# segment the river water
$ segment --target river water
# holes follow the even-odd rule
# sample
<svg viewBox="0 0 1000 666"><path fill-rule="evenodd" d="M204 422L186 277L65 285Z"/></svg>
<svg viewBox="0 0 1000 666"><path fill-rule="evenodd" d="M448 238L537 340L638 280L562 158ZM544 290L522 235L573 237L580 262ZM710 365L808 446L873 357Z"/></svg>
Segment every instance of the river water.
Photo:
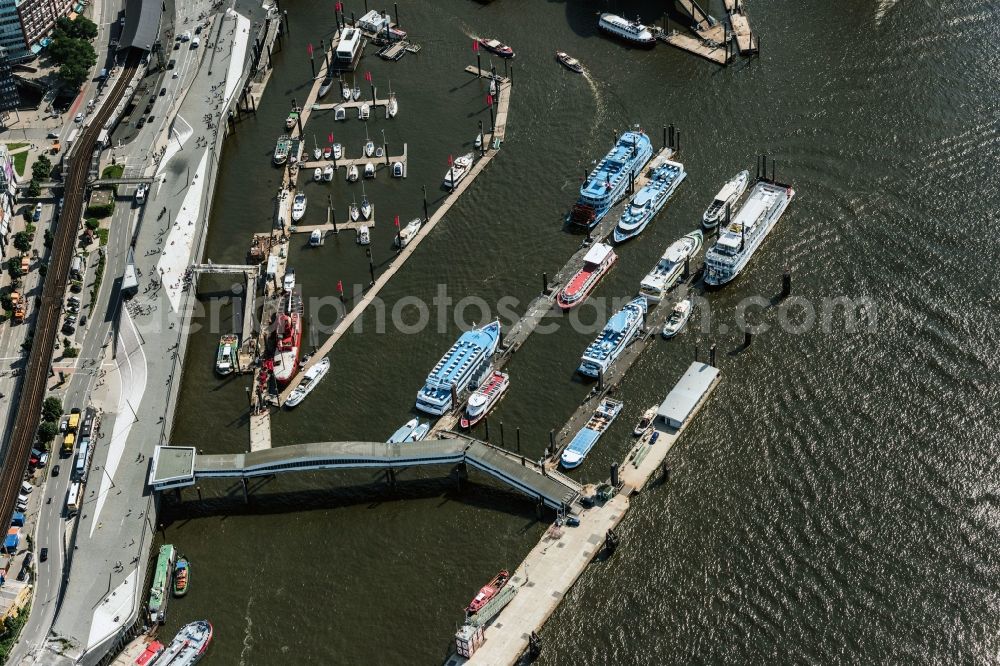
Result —
<svg viewBox="0 0 1000 666"><path fill-rule="evenodd" d="M993 661L997 654L1000 513L995 462L1000 451L993 275L1000 242L987 226L1000 206L997 8L988 3L802 0L748 3L764 57L722 69L672 48L633 51L597 35L595 12L607 9L660 21L663 2L401 2L401 23L424 50L391 64L369 54L358 69L400 97L400 116L368 123L372 139L409 144L409 178L391 182L384 173L366 189L376 208L373 255L380 266L392 257L393 215L405 222L421 213L423 185L435 206L448 157L471 150L480 119L489 124L485 85L461 70L474 62L470 34L495 35L517 50L507 140L501 152L382 292L388 321L396 305L405 324L419 319L407 296L431 302L442 285L454 303L471 296L494 305L507 296L518 314L581 242L560 225L585 169L608 150L614 132L638 123L659 144L662 125L677 124L688 179L644 235L619 250L620 261L594 294L598 301L632 295L665 246L690 229L721 184L766 152L798 195L743 277L709 297L700 321L675 340L651 345L620 386L627 409L574 477L595 482L632 446L629 432L639 413L662 399L700 347L717 344L723 382L668 458L671 480L640 495L621 529L622 546L613 557L590 567L543 630L543 664L722 662ZM236 485L202 484L205 500L168 508L164 535L193 561L192 592L172 604L166 634L192 619L209 618L217 630L206 664L346 663L435 664L446 655L464 603L500 568L514 568L545 530L529 502L476 473L460 490L440 472L407 473L395 494L374 473L303 475L255 484L247 507ZM273 418L275 445L324 440L382 440L407 419L423 377L460 332L451 308L430 308L431 324L418 333L379 330L374 312L333 350L331 374L300 408ZM306 44L330 37L332 3L287 2L291 32L257 116L242 123L226 147L205 256L217 262L242 262L251 232L267 230L279 174L269 159L292 98L305 99L309 67ZM491 418L494 442L502 420L509 449L519 427L522 451L537 456L590 389L572 376L580 354L611 306L581 315L582 325L533 336L508 366L514 386ZM192 335L173 442L217 453L247 449L246 378L219 380L212 373L218 327ZM332 323L337 280L351 290L369 281L365 253L346 232L317 250L297 236L289 251L306 299L328 297L309 312L307 340ZM331 185L309 183L307 223L323 222L328 194L341 212L362 190L339 179ZM361 122L333 123L332 114L314 114L305 135L323 142L330 130L355 156L366 136ZM749 349L742 349L738 313L754 296L749 321L761 327ZM557 48L581 58L589 74L571 75L552 59ZM794 307L774 301L786 265L793 273ZM206 304L226 290L224 281L204 280L200 296ZM489 316L469 306L464 325Z"/></svg>

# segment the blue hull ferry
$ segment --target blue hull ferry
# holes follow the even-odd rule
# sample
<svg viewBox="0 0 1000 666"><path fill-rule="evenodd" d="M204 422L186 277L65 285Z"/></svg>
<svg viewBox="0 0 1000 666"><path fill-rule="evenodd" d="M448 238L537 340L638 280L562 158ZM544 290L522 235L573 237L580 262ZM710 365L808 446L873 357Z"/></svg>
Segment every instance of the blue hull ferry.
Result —
<svg viewBox="0 0 1000 666"><path fill-rule="evenodd" d="M621 217L613 233L614 243L621 243L640 234L652 219L662 208L686 176L686 172L682 164L667 160L660 166L654 168L649 182L637 192Z"/></svg>
<svg viewBox="0 0 1000 666"><path fill-rule="evenodd" d="M642 326L647 309L647 299L640 295L611 317L598 338L588 346L582 357L578 372L588 377L597 378L603 373L607 371L620 354L636 335Z"/></svg>
<svg viewBox="0 0 1000 666"><path fill-rule="evenodd" d="M589 229L597 225L610 209L625 196L631 179L639 175L652 155L652 144L648 136L640 131L630 131L623 134L612 149L589 175L580 190L580 197L570 213L570 222L575 225Z"/></svg>
<svg viewBox="0 0 1000 666"><path fill-rule="evenodd" d="M561 465L568 470L579 466L601 436L619 414L623 406L621 401L605 397L585 426L575 435L573 439L563 452L560 459Z"/></svg>
<svg viewBox="0 0 1000 666"><path fill-rule="evenodd" d="M501 330L499 322L495 321L481 328L469 330L463 334L435 366L429 375L423 388L417 394L416 407L421 411L434 415L442 415L451 408L453 395L459 395L469 386L472 381L479 378L492 367L492 357L499 342Z"/></svg>

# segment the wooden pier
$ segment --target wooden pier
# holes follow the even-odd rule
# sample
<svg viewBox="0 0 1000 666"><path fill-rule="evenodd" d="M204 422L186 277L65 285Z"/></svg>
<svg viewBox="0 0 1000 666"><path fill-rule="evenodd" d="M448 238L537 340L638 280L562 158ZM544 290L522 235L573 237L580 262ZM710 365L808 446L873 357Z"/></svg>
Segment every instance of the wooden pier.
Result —
<svg viewBox="0 0 1000 666"><path fill-rule="evenodd" d="M453 653L445 662L446 666L469 664L497 665L518 663L529 646L530 637L541 629L581 575L599 553L615 549L616 541L613 532L631 507L631 496L641 491L660 469L666 478L665 462L666 456L708 399L720 380L717 376L679 428L674 428L657 419L654 426L659 435L655 444L649 445L649 435L642 437L626 455L620 466L619 485L610 499L603 502L598 500L593 507L574 506L573 515L580 521L576 527L553 524L514 572L507 585L516 587L517 593L506 606L485 629L485 641L468 660ZM584 491L593 493L593 486L587 486Z"/></svg>
<svg viewBox="0 0 1000 666"><path fill-rule="evenodd" d="M306 365L293 379L280 396L279 401L283 404L290 393L298 384L308 368L329 354L334 346L375 299L388 282L399 270L460 197L472 184L498 152L498 148L484 146L484 151L476 160L469 173L444 200L429 218L424 222L416 236L402 249L387 269L376 278L375 282L364 295L337 325L330 336L317 351ZM509 79L502 79L497 102L497 118L495 132L498 137L502 137L507 121L511 90L511 83ZM476 74L476 68L472 67L465 70Z"/></svg>
<svg viewBox="0 0 1000 666"><path fill-rule="evenodd" d="M727 12L731 30L735 38L741 54L750 55L759 53L759 42L750 27L743 0L723 0Z"/></svg>
<svg viewBox="0 0 1000 666"><path fill-rule="evenodd" d="M374 165L377 170L391 167L392 163L399 162L403 164L403 177L406 176L408 161L408 146L404 142L402 154L394 156L384 155L380 157L374 156L370 157L363 156L356 158L351 158L311 160L299 162L299 175L304 171L312 172L317 168L333 167L337 171L348 168L353 165L362 170L369 163ZM363 179L363 173L359 179ZM312 178L311 173L307 176Z"/></svg>
<svg viewBox="0 0 1000 666"><path fill-rule="evenodd" d="M373 112L377 108L382 108L387 110L389 99L384 99L366 100L362 99L355 101L343 101L328 103L323 103L317 102L312 107L314 111L329 110L335 110L342 107L346 110L356 110L367 104Z"/></svg>
<svg viewBox="0 0 1000 666"><path fill-rule="evenodd" d="M670 33L658 32L658 39L670 45L698 56L720 65L728 64L730 57L730 53L725 42L716 43L705 39L700 36L694 36L672 30Z"/></svg>

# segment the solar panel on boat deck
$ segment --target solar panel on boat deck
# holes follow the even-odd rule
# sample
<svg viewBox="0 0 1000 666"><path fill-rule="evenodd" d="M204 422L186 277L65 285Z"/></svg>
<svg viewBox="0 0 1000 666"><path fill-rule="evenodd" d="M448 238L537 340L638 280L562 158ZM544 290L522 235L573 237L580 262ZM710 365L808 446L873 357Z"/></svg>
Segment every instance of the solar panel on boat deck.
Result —
<svg viewBox="0 0 1000 666"><path fill-rule="evenodd" d="M596 442L602 433L588 429L583 429L576 435L568 446L566 450L581 453L586 453Z"/></svg>

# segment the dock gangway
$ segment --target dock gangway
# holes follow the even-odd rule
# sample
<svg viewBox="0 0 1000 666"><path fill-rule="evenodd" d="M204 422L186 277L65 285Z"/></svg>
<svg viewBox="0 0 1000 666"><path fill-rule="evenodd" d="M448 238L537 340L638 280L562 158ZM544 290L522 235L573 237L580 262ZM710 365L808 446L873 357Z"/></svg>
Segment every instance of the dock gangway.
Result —
<svg viewBox="0 0 1000 666"><path fill-rule="evenodd" d="M324 442L292 445L236 454L200 454L191 446L157 446L149 478L150 487L157 491L190 486L204 479L245 479L294 472L307 472L323 470L374 469L395 470L417 466L466 464L487 474L555 510L566 510L582 493L581 485L565 476L548 471L534 461L476 439L447 432L444 438L411 443L393 444L378 442Z"/></svg>

